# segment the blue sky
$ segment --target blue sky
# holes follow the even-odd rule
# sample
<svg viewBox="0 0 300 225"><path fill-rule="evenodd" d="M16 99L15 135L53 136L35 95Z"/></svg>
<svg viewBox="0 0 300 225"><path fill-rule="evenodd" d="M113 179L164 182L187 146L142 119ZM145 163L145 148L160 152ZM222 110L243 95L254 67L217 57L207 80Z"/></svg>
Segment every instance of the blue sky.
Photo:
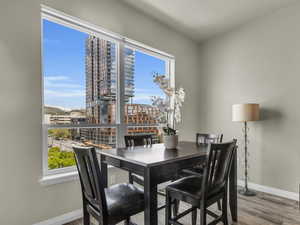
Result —
<svg viewBox="0 0 300 225"><path fill-rule="evenodd" d="M88 36L88 34L45 20L43 22L43 60L44 82L44 105L57 106L69 109L80 108L85 108L85 41ZM133 103L151 104L150 97L153 96L163 96L162 91L153 83L152 78L153 71L164 75L165 71L165 62L157 58L144 54L141 52L136 52L135 63L135 96L133 99Z"/></svg>

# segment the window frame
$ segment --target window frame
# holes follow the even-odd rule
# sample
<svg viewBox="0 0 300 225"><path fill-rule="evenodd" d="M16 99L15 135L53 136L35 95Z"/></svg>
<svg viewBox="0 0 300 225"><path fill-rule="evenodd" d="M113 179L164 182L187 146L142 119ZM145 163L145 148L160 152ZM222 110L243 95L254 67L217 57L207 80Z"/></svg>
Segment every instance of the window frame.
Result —
<svg viewBox="0 0 300 225"><path fill-rule="evenodd" d="M169 54L118 34L108 31L103 28L56 10L42 4L41 9L41 56L42 60L41 62L42 76L41 80L42 84L42 133L42 157L43 177L58 174L68 173L76 171L76 166L48 170L48 129L59 128L66 128L70 129L75 128L116 128L116 143L118 148L124 146L124 136L126 133L127 127L138 126L144 126L139 124L126 124L124 121L125 111L124 90L125 76L124 69L125 61L122 53L125 47L125 46L165 61L165 72L169 76L170 82L170 87L175 87L175 57ZM71 125L67 124L63 125L57 125L46 124L44 120L44 81L43 58L43 19L86 33L112 42L116 44L117 85L116 112L116 124L87 124L85 125L81 124Z"/></svg>

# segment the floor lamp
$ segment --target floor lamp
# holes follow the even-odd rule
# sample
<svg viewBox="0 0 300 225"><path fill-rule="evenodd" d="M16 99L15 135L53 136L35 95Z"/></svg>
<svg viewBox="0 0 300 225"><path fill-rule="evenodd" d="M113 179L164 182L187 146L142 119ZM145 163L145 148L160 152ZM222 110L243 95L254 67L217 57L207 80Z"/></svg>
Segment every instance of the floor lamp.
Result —
<svg viewBox="0 0 300 225"><path fill-rule="evenodd" d="M244 124L244 130L243 128L244 136L244 149L245 155L244 159L245 165L245 169L244 173L245 179L245 184L244 188L239 191L240 194L247 196L256 196L255 192L248 189L248 157L247 159L248 153L248 131L247 122L251 121L255 121L259 120L259 104L234 104L232 107L232 121L235 122L243 122Z"/></svg>

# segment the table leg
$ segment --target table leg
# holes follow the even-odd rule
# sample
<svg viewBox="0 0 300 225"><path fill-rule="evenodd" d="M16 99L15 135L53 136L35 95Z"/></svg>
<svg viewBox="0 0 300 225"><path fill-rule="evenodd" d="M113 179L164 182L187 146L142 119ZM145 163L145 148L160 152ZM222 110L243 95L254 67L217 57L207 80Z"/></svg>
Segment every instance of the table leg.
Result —
<svg viewBox="0 0 300 225"><path fill-rule="evenodd" d="M237 212L237 173L237 153L235 150L235 153L231 169L230 168L229 186L229 203L232 217L232 221L237 222L238 213Z"/></svg>
<svg viewBox="0 0 300 225"><path fill-rule="evenodd" d="M100 165L101 175L103 179L102 180L104 188L106 188L108 185L108 176L107 163L105 161L105 156L101 155L100 158Z"/></svg>
<svg viewBox="0 0 300 225"><path fill-rule="evenodd" d="M149 168L145 168L144 177L144 191L145 203L144 220L144 224L147 225L158 225L157 206L157 186L158 185L154 184L151 174L151 169Z"/></svg>

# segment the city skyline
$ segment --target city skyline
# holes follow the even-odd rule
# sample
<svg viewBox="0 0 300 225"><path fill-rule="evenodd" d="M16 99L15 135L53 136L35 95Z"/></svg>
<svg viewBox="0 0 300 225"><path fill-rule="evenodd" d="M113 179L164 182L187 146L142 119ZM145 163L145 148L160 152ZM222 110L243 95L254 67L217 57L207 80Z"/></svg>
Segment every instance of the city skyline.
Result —
<svg viewBox="0 0 300 225"><path fill-rule="evenodd" d="M85 42L89 35L85 33L57 24L44 19L43 22L43 60L44 82L44 104L47 106L57 107L69 110L74 109L85 109ZM162 91L153 83L152 78L153 71L164 75L165 71L165 62L162 60L145 54L139 51L135 51L135 60L134 89L135 95L131 103L140 104L151 104L150 97L153 96L163 96Z"/></svg>

